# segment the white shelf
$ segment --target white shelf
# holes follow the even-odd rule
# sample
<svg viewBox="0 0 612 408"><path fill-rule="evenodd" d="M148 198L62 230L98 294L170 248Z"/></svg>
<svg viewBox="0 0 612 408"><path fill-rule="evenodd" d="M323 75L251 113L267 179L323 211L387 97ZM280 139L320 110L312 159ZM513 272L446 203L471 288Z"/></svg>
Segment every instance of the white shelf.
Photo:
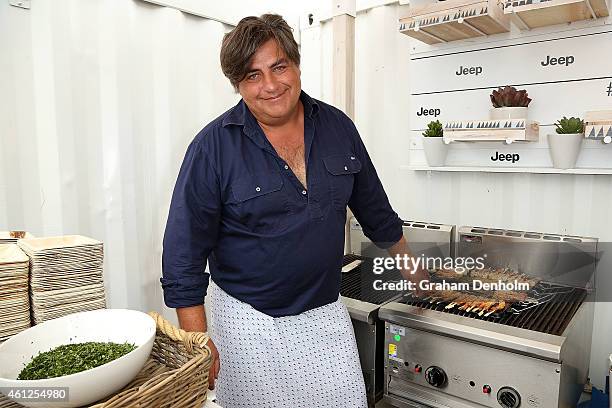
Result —
<svg viewBox="0 0 612 408"><path fill-rule="evenodd" d="M597 175L612 175L612 169L590 168L578 168L563 170L550 167L482 167L454 166L432 167L425 165L401 165L400 170L419 171L455 172L478 172L501 173L525 173L548 174L574 174Z"/></svg>

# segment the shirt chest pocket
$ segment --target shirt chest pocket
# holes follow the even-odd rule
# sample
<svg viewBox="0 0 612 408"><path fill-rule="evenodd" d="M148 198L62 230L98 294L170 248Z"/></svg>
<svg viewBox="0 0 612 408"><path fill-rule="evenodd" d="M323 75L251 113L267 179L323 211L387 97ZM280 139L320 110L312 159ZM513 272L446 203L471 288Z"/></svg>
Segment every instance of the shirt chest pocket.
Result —
<svg viewBox="0 0 612 408"><path fill-rule="evenodd" d="M328 174L332 204L338 210L345 210L352 193L355 177L361 170L362 164L353 154L340 154L322 158Z"/></svg>
<svg viewBox="0 0 612 408"><path fill-rule="evenodd" d="M230 204L239 218L239 222L243 224L251 231L261 233L271 233L283 231L288 227L290 208L288 198L283 188L283 181L280 174L267 172L255 174L241 177L231 184L232 200Z"/></svg>

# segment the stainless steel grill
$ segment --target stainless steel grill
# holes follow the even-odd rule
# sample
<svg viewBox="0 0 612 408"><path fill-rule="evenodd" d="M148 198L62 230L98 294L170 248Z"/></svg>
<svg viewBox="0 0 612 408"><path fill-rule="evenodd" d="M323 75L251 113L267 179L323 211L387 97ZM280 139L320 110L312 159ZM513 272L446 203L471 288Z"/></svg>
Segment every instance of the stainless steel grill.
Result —
<svg viewBox="0 0 612 408"><path fill-rule="evenodd" d="M446 304L413 297L409 294L380 307L378 315L385 323L385 400L394 406L402 408L475 408L490 407L517 408L527 406L537 408L575 408L588 374L593 320L594 270L597 251L597 239L589 238L461 226L458 230L456 256L479 256L488 253L487 264L494 268L507 267L540 280L528 293L527 300L514 303L496 315L484 316L456 308L447 308Z"/></svg>
<svg viewBox="0 0 612 408"><path fill-rule="evenodd" d="M341 287L341 297L348 310L351 317L355 333L365 383L369 406L373 407L383 394L384 356L384 337L385 333L384 322L378 319L378 311L381 306L399 298L401 294L393 294L386 291L376 291L372 289L371 281L373 277L371 266L367 264L366 254L370 254L375 247L365 236L360 225L355 219L351 217L350 224L350 234L351 254L345 255L343 266L349 265L357 260L366 261L356 268L342 274ZM405 221L404 226L404 235L415 251L440 254L447 256L451 255L454 226L421 222L413 222ZM399 279L400 275L386 272L385 279Z"/></svg>
<svg viewBox="0 0 612 408"><path fill-rule="evenodd" d="M380 291L374 290L371 283L373 279L372 269L371 265L373 260L353 254L349 254L344 256L343 265L345 267L356 261L362 261L359 265L349 271L342 274L341 287L340 294L345 297L369 303L376 305L380 305L398 297L398 294L388 291ZM401 275L399 271L389 271L385 273L385 279L395 280L396 281L401 279Z"/></svg>

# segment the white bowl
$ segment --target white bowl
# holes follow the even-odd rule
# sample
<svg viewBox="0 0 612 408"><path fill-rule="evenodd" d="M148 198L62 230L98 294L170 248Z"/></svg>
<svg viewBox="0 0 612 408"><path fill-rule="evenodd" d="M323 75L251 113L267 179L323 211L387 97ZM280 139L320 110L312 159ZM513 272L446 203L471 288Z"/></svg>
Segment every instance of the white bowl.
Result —
<svg viewBox="0 0 612 408"><path fill-rule="evenodd" d="M93 403L119 390L129 383L140 371L149 357L155 339L156 323L149 315L138 311L118 309L102 309L72 314L36 325L12 337L0 346L0 386L5 394L7 389L18 390L28 386L37 389L45 387L68 387L68 401L56 402L45 400L36 402L32 400L18 400L20 404L30 407L76 407ZM60 377L40 380L17 380L19 373L31 360L41 352L45 352L62 345L94 341L99 342L132 343L138 348L111 362L82 372Z"/></svg>

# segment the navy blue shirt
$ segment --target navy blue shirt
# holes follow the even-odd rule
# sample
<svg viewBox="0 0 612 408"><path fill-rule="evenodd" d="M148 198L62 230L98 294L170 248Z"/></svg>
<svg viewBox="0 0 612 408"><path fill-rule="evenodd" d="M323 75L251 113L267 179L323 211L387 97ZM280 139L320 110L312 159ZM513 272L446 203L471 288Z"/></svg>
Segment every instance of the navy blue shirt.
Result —
<svg viewBox="0 0 612 408"><path fill-rule="evenodd" d="M401 240L402 222L392 208L364 145L352 121L341 111L302 92L300 98L304 107L304 130L307 188L303 186L283 159L277 154L243 100L205 127L188 147L174 190L163 242L163 276L161 280L166 305L172 309L203 304L208 282L205 266L209 261L211 279L230 295L273 317L293 315L336 301L339 294L345 231L346 205L350 207L367 237L384 249Z"/></svg>

